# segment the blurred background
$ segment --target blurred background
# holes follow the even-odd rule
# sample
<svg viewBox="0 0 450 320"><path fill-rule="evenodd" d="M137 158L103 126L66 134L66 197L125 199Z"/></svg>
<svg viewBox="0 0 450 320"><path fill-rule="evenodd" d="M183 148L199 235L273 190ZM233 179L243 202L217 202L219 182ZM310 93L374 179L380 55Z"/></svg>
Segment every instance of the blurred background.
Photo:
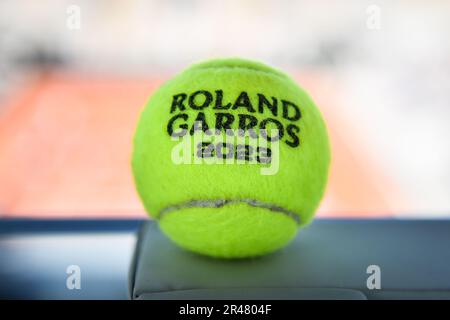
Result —
<svg viewBox="0 0 450 320"><path fill-rule="evenodd" d="M333 158L329 185L318 215L348 217L433 217L450 215L450 40L450 1L370 1L360 0L332 1L253 0L209 1L189 0L117 1L61 0L22 1L4 0L0 2L0 217L104 217L127 218L146 217L134 188L130 167L131 141L139 113L149 96L161 83L192 63L207 58L237 56L259 60L287 71L310 93L326 118L332 142Z"/></svg>

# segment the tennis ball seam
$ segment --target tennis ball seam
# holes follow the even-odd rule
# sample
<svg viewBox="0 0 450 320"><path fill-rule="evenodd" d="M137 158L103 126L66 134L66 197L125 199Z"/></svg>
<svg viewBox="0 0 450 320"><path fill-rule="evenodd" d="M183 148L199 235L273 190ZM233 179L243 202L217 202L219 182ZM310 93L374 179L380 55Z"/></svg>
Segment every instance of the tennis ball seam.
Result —
<svg viewBox="0 0 450 320"><path fill-rule="evenodd" d="M190 72L202 70L226 70L235 71L235 69L239 69L237 71L241 70L245 70L266 75L267 76L273 76L277 78L285 81L287 80L291 80L287 75L275 73L268 70L262 70L254 68L239 66L235 66L207 67L201 67L200 65L200 67L184 71L186 72Z"/></svg>
<svg viewBox="0 0 450 320"><path fill-rule="evenodd" d="M282 214L294 220L297 225L301 225L301 220L299 214L277 205L268 203L253 199L243 198L245 199L215 199L193 200L178 204L168 206L164 208L159 211L159 215L154 218L160 220L168 213L184 209L193 208L220 208L229 205L235 204L242 203L255 207L259 208L266 209L273 212Z"/></svg>

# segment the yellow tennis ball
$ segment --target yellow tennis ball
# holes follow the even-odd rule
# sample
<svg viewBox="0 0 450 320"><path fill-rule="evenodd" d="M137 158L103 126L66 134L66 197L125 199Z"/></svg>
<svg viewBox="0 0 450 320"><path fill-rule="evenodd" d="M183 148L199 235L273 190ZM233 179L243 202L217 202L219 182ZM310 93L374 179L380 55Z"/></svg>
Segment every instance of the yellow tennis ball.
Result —
<svg viewBox="0 0 450 320"><path fill-rule="evenodd" d="M256 256L272 252L286 245L296 235L298 228L310 222L325 190L330 162L330 151L326 127L319 111L307 94L287 75L263 64L241 59L218 59L195 64L161 86L150 98L142 113L135 133L132 166L137 190L149 215L157 220L164 233L179 246L195 252L216 257L233 258Z"/></svg>

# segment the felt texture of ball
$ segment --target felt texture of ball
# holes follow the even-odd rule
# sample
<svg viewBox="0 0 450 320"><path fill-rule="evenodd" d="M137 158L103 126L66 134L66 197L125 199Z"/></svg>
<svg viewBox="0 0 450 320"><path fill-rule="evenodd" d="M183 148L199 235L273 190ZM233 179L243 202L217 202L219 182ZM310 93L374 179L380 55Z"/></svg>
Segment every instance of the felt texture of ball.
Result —
<svg viewBox="0 0 450 320"><path fill-rule="evenodd" d="M298 229L310 223L324 193L327 181L330 161L330 149L326 126L318 109L306 92L302 89L288 75L261 63L235 58L212 60L195 64L165 83L153 93L141 114L134 138L132 165L136 188L147 212L158 221L161 229L172 241L184 248L194 252L220 258L239 258L257 256L272 252L283 247L296 236ZM275 174L262 174L260 169L271 165L261 160L261 150L231 144L230 160L241 159L240 163L180 163L173 160L174 150L181 143L170 136L176 132L181 138L193 140L198 131L210 133L216 130L223 135L226 129L240 129L244 132L256 132L258 139L262 139L262 129L279 129L279 134L268 143L273 143L278 138L278 166ZM202 157L198 146L193 143L189 158ZM220 158L217 148L210 155ZM201 127L195 127L195 121L200 121Z"/></svg>

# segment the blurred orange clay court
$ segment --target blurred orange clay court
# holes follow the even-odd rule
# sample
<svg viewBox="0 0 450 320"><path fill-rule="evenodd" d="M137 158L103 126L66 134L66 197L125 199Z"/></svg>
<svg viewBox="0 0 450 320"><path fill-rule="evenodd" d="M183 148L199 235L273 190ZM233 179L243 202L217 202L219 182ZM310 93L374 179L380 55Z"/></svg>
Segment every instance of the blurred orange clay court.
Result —
<svg viewBox="0 0 450 320"><path fill-rule="evenodd" d="M156 78L96 77L79 74L48 72L15 94L3 108L0 117L0 214L4 217L93 217L133 218L146 216L134 188L130 167L131 142L138 116L149 96L167 77ZM401 195L372 159L364 151L364 147L356 144L351 126L340 117L339 106L334 103L337 90L324 79L313 74L303 75L297 79L311 95L325 116L331 138L333 157L329 183L325 198L319 210L318 216L352 216L365 217L389 215L393 214L392 199L398 203Z"/></svg>

